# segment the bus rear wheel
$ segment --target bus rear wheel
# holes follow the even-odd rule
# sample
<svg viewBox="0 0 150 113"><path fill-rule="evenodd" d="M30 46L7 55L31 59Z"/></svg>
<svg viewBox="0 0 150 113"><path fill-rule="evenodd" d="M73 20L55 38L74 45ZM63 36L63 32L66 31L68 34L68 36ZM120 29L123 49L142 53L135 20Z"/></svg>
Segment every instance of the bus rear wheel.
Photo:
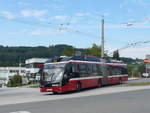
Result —
<svg viewBox="0 0 150 113"><path fill-rule="evenodd" d="M122 78L119 78L119 84L122 84L123 83Z"/></svg>
<svg viewBox="0 0 150 113"><path fill-rule="evenodd" d="M79 82L77 82L76 86L76 90L79 91L81 91L82 87L81 88L81 83Z"/></svg>
<svg viewBox="0 0 150 113"><path fill-rule="evenodd" d="M97 84L97 88L98 86L100 89L101 85L102 87L101 80L98 80Z"/></svg>

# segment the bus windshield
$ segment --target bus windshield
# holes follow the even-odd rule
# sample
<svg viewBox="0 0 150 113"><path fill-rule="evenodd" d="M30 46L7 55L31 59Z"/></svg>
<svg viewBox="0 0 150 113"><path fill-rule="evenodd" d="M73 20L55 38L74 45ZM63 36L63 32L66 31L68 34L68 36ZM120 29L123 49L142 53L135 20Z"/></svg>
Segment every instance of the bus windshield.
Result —
<svg viewBox="0 0 150 113"><path fill-rule="evenodd" d="M52 82L56 83L54 82L60 82L62 79L64 72L65 64L47 64L44 66L43 73L43 81Z"/></svg>

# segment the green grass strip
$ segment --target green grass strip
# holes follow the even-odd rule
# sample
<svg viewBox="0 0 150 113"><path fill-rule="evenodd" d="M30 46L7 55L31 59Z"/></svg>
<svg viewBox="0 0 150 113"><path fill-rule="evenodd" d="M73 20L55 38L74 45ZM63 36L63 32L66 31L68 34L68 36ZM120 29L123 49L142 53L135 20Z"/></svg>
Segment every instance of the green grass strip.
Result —
<svg viewBox="0 0 150 113"><path fill-rule="evenodd" d="M150 82L138 82L134 83L130 83L126 86L145 86L150 85Z"/></svg>

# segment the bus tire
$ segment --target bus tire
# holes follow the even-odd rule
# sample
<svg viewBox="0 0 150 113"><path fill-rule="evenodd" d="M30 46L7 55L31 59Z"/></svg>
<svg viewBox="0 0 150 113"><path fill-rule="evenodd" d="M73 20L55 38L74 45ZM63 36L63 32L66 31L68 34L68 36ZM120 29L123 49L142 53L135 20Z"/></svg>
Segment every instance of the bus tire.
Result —
<svg viewBox="0 0 150 113"><path fill-rule="evenodd" d="M122 78L119 78L119 84L120 84L124 83L122 82Z"/></svg>
<svg viewBox="0 0 150 113"><path fill-rule="evenodd" d="M76 90L79 91L81 91L82 87L81 83L79 82L77 82L76 86Z"/></svg>
<svg viewBox="0 0 150 113"><path fill-rule="evenodd" d="M102 80L98 80L97 85L98 89L99 88L102 86L101 81Z"/></svg>
<svg viewBox="0 0 150 113"><path fill-rule="evenodd" d="M58 92L53 92L53 94L58 94Z"/></svg>

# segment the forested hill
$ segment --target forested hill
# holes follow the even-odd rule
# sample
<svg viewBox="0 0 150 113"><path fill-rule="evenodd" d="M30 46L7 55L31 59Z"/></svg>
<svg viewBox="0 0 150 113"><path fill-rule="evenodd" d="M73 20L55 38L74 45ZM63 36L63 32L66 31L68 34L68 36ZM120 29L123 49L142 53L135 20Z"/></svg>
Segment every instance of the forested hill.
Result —
<svg viewBox="0 0 150 113"><path fill-rule="evenodd" d="M67 45L65 45L61 44L63 45L58 45L52 46L54 45L47 47L40 46L36 47L22 47L24 46L16 47L8 47L0 46L0 66L18 66L19 62L19 61L24 62L26 61L24 60L35 57L44 58L49 58L55 56L59 56L63 54L65 48L72 48L74 47Z"/></svg>
<svg viewBox="0 0 150 113"><path fill-rule="evenodd" d="M86 55L89 56L96 56L100 57L100 46L98 46L94 44L92 48L78 49L80 48L73 48L73 46L62 44L58 44L60 45L54 45L47 47L42 46L34 47L22 47L24 46L16 47L0 46L0 67L13 66L19 66L19 62L24 63L26 59L38 57L36 58L51 58L51 57L64 55L68 56L72 56L74 54L74 50L80 51ZM140 60L136 59L128 58L120 58L120 60L121 60L128 64L133 64Z"/></svg>

